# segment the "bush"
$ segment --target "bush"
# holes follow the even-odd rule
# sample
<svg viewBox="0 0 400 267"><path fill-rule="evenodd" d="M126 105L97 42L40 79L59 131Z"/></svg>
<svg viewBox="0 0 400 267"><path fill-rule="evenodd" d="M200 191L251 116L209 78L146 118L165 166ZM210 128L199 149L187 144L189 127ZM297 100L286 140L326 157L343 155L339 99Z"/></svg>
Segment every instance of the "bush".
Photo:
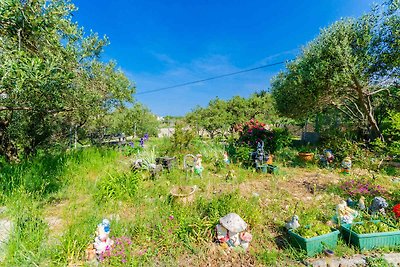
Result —
<svg viewBox="0 0 400 267"><path fill-rule="evenodd" d="M230 159L235 163L247 164L249 161L250 157L250 153L253 152L254 149L251 147L245 144L238 145L234 143L230 143L227 148L227 151Z"/></svg>
<svg viewBox="0 0 400 267"><path fill-rule="evenodd" d="M237 127L240 135L237 141L238 145L243 145L245 144L255 149L257 147L257 143L261 141L264 142L264 150L270 153L274 153L278 150L290 145L292 141L291 136L289 132L286 128L276 128L272 130L267 129L265 124L253 119Z"/></svg>

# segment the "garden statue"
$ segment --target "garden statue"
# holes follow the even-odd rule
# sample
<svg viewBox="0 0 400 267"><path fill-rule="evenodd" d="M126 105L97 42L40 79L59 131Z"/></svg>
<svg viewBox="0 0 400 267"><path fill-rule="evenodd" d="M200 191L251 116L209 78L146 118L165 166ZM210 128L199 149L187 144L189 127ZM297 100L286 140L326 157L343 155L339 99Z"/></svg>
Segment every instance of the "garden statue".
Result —
<svg viewBox="0 0 400 267"><path fill-rule="evenodd" d="M374 198L370 207L369 208L369 212L373 215L377 215L375 214L380 213L384 215L385 215L385 208L389 207L388 206L388 204L384 198L380 197L374 197Z"/></svg>
<svg viewBox="0 0 400 267"><path fill-rule="evenodd" d="M285 227L287 230L292 229L293 229L293 230L298 228L299 227L300 227L299 221L299 217L296 215L294 215L291 219L290 221L285 224Z"/></svg>
<svg viewBox="0 0 400 267"><path fill-rule="evenodd" d="M323 152L323 155L320 156L320 160L323 166L328 166L333 162L334 158L334 156L331 150L327 149L326 148Z"/></svg>
<svg viewBox="0 0 400 267"><path fill-rule="evenodd" d="M236 213L230 213L220 219L220 224L217 224L216 229L217 240L223 247L228 248L233 248L240 247L246 250L248 249L250 241L252 240L252 235L245 231L247 227L247 223Z"/></svg>
<svg viewBox="0 0 400 267"><path fill-rule="evenodd" d="M251 157L255 164L256 169L260 169L264 164L265 161L268 161L269 156L265 153L264 148L264 142L262 141L258 142L257 143L257 149L256 151L251 153Z"/></svg>
<svg viewBox="0 0 400 267"><path fill-rule="evenodd" d="M194 172L200 176L202 176L202 172L204 168L203 169L202 162L202 156L201 154L197 154L195 159Z"/></svg>
<svg viewBox="0 0 400 267"><path fill-rule="evenodd" d="M231 163L230 162L227 151L224 151L224 153L223 158L224 156L223 160L227 165Z"/></svg>
<svg viewBox="0 0 400 267"><path fill-rule="evenodd" d="M366 208L365 203L365 197L363 196L361 196L358 203L358 207L360 210L364 210Z"/></svg>
<svg viewBox="0 0 400 267"><path fill-rule="evenodd" d="M340 223L352 223L353 220L358 216L358 212L348 207L346 201L342 200L340 204L337 205L336 209L338 221Z"/></svg>
<svg viewBox="0 0 400 267"><path fill-rule="evenodd" d="M105 252L106 250L110 250L114 242L113 240L109 238L110 230L110 223L108 219L103 219L102 223L98 224L96 232L95 242L94 242L93 246L96 251L96 255L98 256Z"/></svg>
<svg viewBox="0 0 400 267"><path fill-rule="evenodd" d="M351 173L350 172L350 170L352 166L352 162L350 157L345 157L342 162L341 164L342 168L342 173L347 174Z"/></svg>

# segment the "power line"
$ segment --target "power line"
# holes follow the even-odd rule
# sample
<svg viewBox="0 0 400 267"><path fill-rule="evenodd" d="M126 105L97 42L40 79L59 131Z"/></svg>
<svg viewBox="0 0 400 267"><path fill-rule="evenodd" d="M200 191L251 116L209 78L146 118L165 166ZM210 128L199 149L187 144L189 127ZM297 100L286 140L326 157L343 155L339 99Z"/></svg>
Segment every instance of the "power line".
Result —
<svg viewBox="0 0 400 267"><path fill-rule="evenodd" d="M198 83L202 82L221 78L235 75L256 70L273 66L278 65L288 62L292 60L285 60L287 61L283 61L269 64L260 66L253 68L248 69L221 75L215 76L208 78L193 81L175 85L156 89L140 92L136 93L136 95L140 95L157 92L160 91L181 87Z"/></svg>

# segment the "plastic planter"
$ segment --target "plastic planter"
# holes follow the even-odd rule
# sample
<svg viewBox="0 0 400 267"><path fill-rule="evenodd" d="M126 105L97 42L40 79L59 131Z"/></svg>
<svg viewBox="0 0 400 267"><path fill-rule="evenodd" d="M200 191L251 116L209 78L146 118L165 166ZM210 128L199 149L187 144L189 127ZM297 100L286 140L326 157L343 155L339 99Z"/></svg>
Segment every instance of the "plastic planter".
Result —
<svg viewBox="0 0 400 267"><path fill-rule="evenodd" d="M310 238L305 238L299 235L291 230L289 230L290 241L293 246L300 248L306 251L307 256L311 257L321 252L325 249L330 248L328 249L333 249L336 247L339 233L341 233L337 230L335 230L330 233Z"/></svg>
<svg viewBox="0 0 400 267"><path fill-rule="evenodd" d="M356 246L361 250L369 250L377 248L385 247L389 247L400 246L400 230L388 232L380 232L365 234L358 234L351 230L351 224L343 224L341 227L343 238L347 241ZM356 224L361 224L364 222L357 222ZM378 222L377 220L373 222Z"/></svg>

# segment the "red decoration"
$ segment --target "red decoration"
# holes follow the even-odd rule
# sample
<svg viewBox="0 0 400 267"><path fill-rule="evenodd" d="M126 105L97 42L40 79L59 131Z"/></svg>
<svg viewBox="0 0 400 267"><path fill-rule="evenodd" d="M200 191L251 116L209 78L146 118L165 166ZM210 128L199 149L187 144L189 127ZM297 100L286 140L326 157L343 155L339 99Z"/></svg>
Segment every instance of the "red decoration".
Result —
<svg viewBox="0 0 400 267"><path fill-rule="evenodd" d="M400 216L400 204L396 204L393 208L393 212L394 212L396 217L399 218Z"/></svg>

